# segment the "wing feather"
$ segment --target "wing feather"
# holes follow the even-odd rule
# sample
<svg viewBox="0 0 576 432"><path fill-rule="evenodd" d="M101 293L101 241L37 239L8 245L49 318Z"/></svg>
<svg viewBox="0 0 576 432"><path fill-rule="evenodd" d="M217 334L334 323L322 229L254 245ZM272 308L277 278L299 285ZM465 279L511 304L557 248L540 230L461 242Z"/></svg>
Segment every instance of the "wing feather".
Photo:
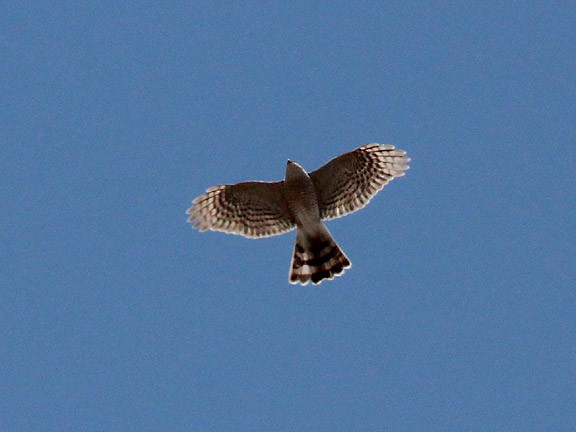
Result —
<svg viewBox="0 0 576 432"><path fill-rule="evenodd" d="M209 188L206 193L193 200L193 205L187 212L190 216L187 220L201 231L209 230L218 231L255 238L278 235L292 230L295 226L284 198L283 191L283 181L279 182L245 182L232 185L222 185Z"/></svg>
<svg viewBox="0 0 576 432"><path fill-rule="evenodd" d="M384 145L373 143L364 146L335 158L317 170L309 174L315 187L322 219L331 219L340 217L363 208L386 184L395 178L403 176L409 167L404 163L410 162L404 151L396 149L391 145Z"/></svg>

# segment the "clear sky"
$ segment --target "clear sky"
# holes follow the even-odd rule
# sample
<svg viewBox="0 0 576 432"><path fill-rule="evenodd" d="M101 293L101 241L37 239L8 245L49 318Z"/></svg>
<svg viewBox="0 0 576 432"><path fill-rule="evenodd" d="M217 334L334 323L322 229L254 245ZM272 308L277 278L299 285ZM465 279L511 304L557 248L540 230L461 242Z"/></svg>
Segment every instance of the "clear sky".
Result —
<svg viewBox="0 0 576 432"><path fill-rule="evenodd" d="M576 431L576 83L576 8L568 2L303 2L6 2L0 15L0 241L0 431ZM212 185L250 180L280 180L289 157L311 171L335 156L370 142L392 143L413 158L406 176L391 183L363 210L327 225L354 265L344 276L318 286L296 287L286 283L295 233L259 240L191 229L184 214L192 199Z"/></svg>

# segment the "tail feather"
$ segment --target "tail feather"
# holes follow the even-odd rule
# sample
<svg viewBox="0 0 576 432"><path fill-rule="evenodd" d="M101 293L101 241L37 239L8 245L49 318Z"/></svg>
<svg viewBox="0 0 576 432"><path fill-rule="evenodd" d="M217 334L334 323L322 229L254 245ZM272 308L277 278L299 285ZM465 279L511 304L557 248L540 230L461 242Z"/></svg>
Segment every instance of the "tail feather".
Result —
<svg viewBox="0 0 576 432"><path fill-rule="evenodd" d="M332 279L336 276L342 275L345 269L351 267L351 262L340 248L327 230L319 236L315 238L310 238L298 230L291 266L289 282L293 284L302 283L300 284L305 285L311 280L313 284L318 284L325 279Z"/></svg>

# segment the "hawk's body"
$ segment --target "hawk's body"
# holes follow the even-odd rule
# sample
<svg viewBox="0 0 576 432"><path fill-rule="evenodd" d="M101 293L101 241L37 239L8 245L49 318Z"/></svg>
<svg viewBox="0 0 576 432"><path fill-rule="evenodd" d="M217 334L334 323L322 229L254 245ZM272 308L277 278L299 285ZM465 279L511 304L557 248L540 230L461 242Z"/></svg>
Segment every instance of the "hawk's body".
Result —
<svg viewBox="0 0 576 432"><path fill-rule="evenodd" d="M317 194L310 176L295 162L288 161L286 172L286 179L284 183L285 197L293 219L297 227L297 233L289 279L291 283L301 282L305 284L311 279L313 283L317 283L326 278L331 279L336 275L342 274L345 268L349 268L352 264L338 246L321 220Z"/></svg>
<svg viewBox="0 0 576 432"><path fill-rule="evenodd" d="M410 161L404 151L396 150L390 145L369 144L335 158L319 169L309 174L294 162L288 161L285 180L278 182L247 182L210 188L205 195L196 198L187 213L191 215L188 220L202 231L207 229L252 237L261 237L281 234L297 227L297 233L289 282L306 284L310 279L315 284L343 273L352 264L335 242L322 220L340 217L364 207L377 192L392 179L403 175L408 166L403 163Z"/></svg>

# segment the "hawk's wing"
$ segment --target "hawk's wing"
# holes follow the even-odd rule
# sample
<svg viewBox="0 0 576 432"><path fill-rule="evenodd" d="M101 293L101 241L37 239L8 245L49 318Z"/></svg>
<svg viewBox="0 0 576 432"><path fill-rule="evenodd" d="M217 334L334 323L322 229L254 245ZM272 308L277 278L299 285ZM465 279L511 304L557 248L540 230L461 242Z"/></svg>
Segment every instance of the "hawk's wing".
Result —
<svg viewBox="0 0 576 432"><path fill-rule="evenodd" d="M317 170L309 174L313 182L316 191L320 213L322 219L333 219L361 209L391 180L404 175L404 171L409 168L405 163L410 161L403 150L397 150L391 145L369 144L347 153L338 156Z"/></svg>
<svg viewBox="0 0 576 432"><path fill-rule="evenodd" d="M194 227L203 231L207 230L220 231L254 238L281 234L291 230L295 227L283 194L283 181L279 182L245 182L232 185L226 185L216 186L208 189L205 194L194 199L193 205L187 212L190 216L187 221L194 223Z"/></svg>

